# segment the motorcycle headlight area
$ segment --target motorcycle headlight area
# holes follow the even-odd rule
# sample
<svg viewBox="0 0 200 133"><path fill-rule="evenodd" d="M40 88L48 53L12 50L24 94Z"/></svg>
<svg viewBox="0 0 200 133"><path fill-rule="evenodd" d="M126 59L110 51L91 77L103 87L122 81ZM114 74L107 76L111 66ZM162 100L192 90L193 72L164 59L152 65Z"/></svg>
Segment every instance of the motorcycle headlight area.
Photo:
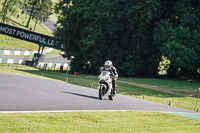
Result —
<svg viewBox="0 0 200 133"><path fill-rule="evenodd" d="M105 80L103 79L101 79L100 82L105 82Z"/></svg>

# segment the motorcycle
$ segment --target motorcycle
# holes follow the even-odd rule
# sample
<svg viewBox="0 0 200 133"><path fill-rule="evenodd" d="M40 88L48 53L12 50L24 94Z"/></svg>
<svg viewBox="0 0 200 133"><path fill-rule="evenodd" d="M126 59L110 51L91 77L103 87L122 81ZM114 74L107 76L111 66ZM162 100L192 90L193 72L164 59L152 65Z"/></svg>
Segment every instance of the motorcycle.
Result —
<svg viewBox="0 0 200 133"><path fill-rule="evenodd" d="M113 100L115 95L113 88L112 83L111 73L107 71L101 71L103 72L99 75L98 79L99 77L99 87L98 85L99 93L99 99L102 100L103 98L104 97L108 95L109 100Z"/></svg>

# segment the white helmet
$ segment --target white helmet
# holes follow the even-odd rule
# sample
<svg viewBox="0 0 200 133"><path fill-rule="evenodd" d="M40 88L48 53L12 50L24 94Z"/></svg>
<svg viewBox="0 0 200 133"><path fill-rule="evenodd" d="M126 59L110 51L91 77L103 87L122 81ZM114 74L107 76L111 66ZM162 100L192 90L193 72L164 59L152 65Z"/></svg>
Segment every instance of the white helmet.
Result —
<svg viewBox="0 0 200 133"><path fill-rule="evenodd" d="M105 69L108 70L111 68L112 64L113 63L109 60L108 59L105 63Z"/></svg>

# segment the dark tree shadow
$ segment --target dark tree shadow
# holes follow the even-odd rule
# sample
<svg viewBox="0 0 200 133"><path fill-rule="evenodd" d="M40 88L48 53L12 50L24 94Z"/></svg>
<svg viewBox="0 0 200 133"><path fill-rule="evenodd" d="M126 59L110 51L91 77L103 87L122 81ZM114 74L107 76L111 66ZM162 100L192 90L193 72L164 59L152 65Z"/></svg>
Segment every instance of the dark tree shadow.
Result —
<svg viewBox="0 0 200 133"><path fill-rule="evenodd" d="M18 25L27 29L27 27L22 24L17 22L13 20L9 20L13 23L11 24Z"/></svg>

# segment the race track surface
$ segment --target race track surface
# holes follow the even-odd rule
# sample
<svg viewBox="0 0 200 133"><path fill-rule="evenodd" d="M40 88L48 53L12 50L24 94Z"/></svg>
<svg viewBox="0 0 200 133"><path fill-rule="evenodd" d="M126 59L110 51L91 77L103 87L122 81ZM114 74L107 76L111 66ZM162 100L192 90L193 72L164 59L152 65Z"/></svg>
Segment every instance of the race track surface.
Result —
<svg viewBox="0 0 200 133"><path fill-rule="evenodd" d="M8 74L0 73L0 112L7 111L57 111L94 110L138 110L149 111L172 112L195 113L194 111L187 110L174 107L157 103L135 98L121 95L117 94L114 100L112 101L107 98L103 100L99 100L98 95L98 90L93 89L79 86L44 78L30 76L26 76L14 74Z"/></svg>

